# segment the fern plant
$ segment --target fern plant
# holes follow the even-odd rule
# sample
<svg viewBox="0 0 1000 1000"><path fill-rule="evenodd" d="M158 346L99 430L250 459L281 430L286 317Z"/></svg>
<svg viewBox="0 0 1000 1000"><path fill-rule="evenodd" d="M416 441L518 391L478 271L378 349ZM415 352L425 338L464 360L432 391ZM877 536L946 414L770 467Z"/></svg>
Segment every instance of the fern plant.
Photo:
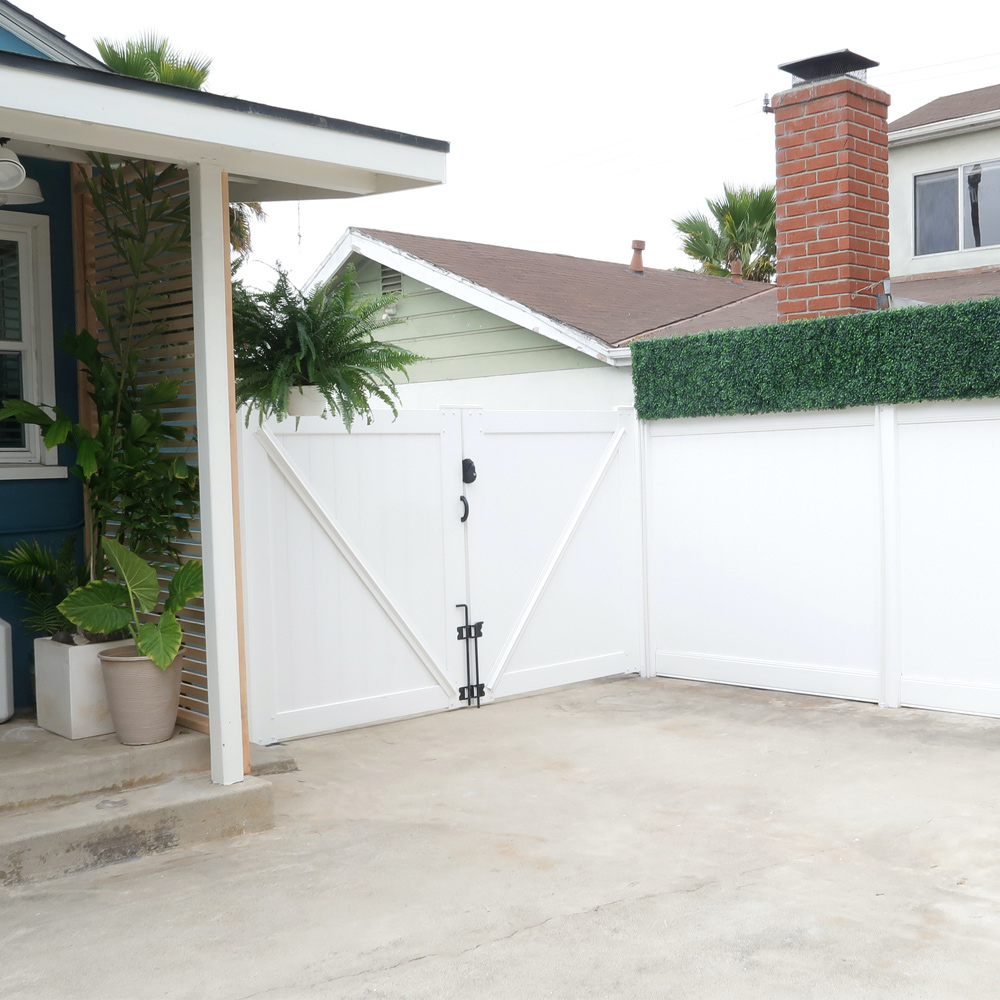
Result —
<svg viewBox="0 0 1000 1000"><path fill-rule="evenodd" d="M361 296L355 271L350 265L340 279L332 278L306 293L292 285L287 273L278 265L276 283L270 291L252 290L239 280L233 282L233 305L236 395L237 404L247 406L246 423L255 409L260 422L272 415L281 420L288 415L289 394L294 387L317 386L332 412L339 413L349 431L356 417L372 420L371 399L382 400L396 416L398 397L393 374L405 374L407 366L421 359L419 355L376 339L374 333L398 321L383 319L386 308L395 302L395 295Z"/></svg>

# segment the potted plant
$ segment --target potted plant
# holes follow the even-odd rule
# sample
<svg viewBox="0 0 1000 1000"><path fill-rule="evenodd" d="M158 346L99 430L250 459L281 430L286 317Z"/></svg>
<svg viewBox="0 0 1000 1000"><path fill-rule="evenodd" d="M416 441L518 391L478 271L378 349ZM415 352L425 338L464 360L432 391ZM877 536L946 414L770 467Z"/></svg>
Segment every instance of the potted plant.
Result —
<svg viewBox="0 0 1000 1000"><path fill-rule="evenodd" d="M111 713L120 742L130 745L164 742L172 737L178 706L184 650L182 628L175 614L191 600L203 593L201 562L194 560L182 564L170 579L161 613L155 613L162 595L156 568L110 537L103 540L103 550L118 579L93 580L69 594L58 608L71 622L91 632L110 632L127 627L133 644L102 650L100 654Z"/></svg>
<svg viewBox="0 0 1000 1000"><path fill-rule="evenodd" d="M275 286L269 291L250 290L239 280L233 282L236 402L247 407L246 421L249 426L250 412L256 408L260 423L273 414L279 421L288 416L323 415L326 409L339 414L349 430L357 415L371 420L370 398L380 399L396 413L397 394L392 373L405 374L406 366L420 360L420 356L397 346L376 340L373 333L398 321L386 319L386 311L395 301L394 295L360 296L354 266L349 266L339 281L335 276L306 293L292 285L286 272L278 265Z"/></svg>

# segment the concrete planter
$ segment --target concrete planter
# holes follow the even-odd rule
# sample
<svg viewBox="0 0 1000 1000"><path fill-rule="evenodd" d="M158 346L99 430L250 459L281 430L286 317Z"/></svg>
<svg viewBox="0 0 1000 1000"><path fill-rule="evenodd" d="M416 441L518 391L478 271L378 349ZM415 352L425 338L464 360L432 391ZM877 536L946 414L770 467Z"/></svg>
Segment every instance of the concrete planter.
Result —
<svg viewBox="0 0 1000 1000"><path fill-rule="evenodd" d="M48 731L72 740L107 734L115 731L107 700L99 653L121 643L111 642L77 645L66 645L47 638L41 638L34 641L35 681L38 726Z"/></svg>
<svg viewBox="0 0 1000 1000"><path fill-rule="evenodd" d="M138 653L134 645L117 645L101 652L100 656L114 727L120 742L126 745L144 745L164 742L173 736L178 708L182 665L186 651L183 646L178 655L165 671L156 666L149 658Z"/></svg>

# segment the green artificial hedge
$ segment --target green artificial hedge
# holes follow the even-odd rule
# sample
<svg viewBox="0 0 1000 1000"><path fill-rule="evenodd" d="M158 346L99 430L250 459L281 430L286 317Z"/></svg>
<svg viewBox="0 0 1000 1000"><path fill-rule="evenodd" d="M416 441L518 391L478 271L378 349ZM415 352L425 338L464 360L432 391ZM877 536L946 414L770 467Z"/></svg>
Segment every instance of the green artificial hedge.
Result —
<svg viewBox="0 0 1000 1000"><path fill-rule="evenodd" d="M1000 396L1000 298L946 305L889 310L634 342L632 346L633 378L638 417L647 419L792 411L920 401Z"/></svg>

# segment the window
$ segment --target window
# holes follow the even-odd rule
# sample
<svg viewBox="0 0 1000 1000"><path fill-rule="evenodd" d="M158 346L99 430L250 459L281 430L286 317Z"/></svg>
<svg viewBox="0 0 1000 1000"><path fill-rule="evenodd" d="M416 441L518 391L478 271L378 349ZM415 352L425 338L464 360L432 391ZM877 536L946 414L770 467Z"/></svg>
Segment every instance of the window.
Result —
<svg viewBox="0 0 1000 1000"><path fill-rule="evenodd" d="M958 170L949 170L915 177L915 230L916 256L957 250L959 245L958 198Z"/></svg>
<svg viewBox="0 0 1000 1000"><path fill-rule="evenodd" d="M54 403L54 387L48 219L43 216L0 211L0 398L24 398L37 403ZM28 467L56 466L56 454L43 448L38 428L21 426L12 420L0 423L0 477L9 478Z"/></svg>
<svg viewBox="0 0 1000 1000"><path fill-rule="evenodd" d="M971 164L948 170L919 175L914 178L914 209L915 255L922 255L1000 245L1000 160Z"/></svg>

